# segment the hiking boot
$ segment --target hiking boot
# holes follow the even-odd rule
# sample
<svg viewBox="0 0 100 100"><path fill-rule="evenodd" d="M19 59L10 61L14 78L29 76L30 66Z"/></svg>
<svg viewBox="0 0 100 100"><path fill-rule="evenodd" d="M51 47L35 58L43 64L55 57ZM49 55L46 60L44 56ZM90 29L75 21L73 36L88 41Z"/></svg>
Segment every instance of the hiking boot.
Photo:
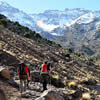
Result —
<svg viewBox="0 0 100 100"><path fill-rule="evenodd" d="M47 88L43 89L46 90L47 90Z"/></svg>
<svg viewBox="0 0 100 100"><path fill-rule="evenodd" d="M26 90L26 88L24 88L24 93Z"/></svg>
<svg viewBox="0 0 100 100"><path fill-rule="evenodd" d="M46 88L41 91L42 92L43 92L48 89Z"/></svg>
<svg viewBox="0 0 100 100"><path fill-rule="evenodd" d="M44 92L45 90L44 89L40 92Z"/></svg>

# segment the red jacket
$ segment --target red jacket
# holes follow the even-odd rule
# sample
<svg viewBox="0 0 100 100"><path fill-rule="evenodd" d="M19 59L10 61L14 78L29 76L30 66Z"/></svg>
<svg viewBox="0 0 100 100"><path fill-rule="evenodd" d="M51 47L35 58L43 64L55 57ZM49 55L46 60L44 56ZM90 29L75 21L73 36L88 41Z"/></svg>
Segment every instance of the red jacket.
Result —
<svg viewBox="0 0 100 100"><path fill-rule="evenodd" d="M45 63L42 67L42 72L47 72L47 65Z"/></svg>

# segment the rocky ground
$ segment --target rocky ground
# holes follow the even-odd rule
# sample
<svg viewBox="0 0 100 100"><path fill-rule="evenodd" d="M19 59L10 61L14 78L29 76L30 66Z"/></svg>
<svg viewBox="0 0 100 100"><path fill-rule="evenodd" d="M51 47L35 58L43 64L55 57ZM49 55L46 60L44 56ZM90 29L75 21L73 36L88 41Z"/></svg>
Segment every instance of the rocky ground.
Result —
<svg viewBox="0 0 100 100"><path fill-rule="evenodd" d="M19 99L26 100L34 100L38 98L37 100L63 100L83 100L83 94L87 96L87 100L100 100L100 65L98 64L94 64L88 57L84 55L78 56L73 53L73 51L70 55L70 58L66 56L65 55L66 52L61 48L55 45L51 45L44 42L40 42L33 40L28 39L17 35L4 28L0 28L0 69L3 68L9 69L10 74L11 78L10 80L5 80L3 76L2 78L1 71L3 70L0 70L0 89L3 90L8 100L21 100ZM21 96L18 86L19 82L18 77L17 79L16 69L20 61L25 61L26 64L30 64L31 70L31 79L30 88ZM52 75L51 80L52 85L48 84L48 90L50 91L46 91L43 93L41 92L41 88L42 84L38 81L40 80L38 76L38 66L42 66L40 65L46 60L51 60L55 63L53 63L54 66L51 75ZM57 99L57 95L60 95L59 99ZM79 94L82 95L82 96L77 95ZM43 95L47 95L45 96L43 98ZM52 97L51 99L49 98Z"/></svg>
<svg viewBox="0 0 100 100"><path fill-rule="evenodd" d="M24 91L21 97L21 93L19 91L19 81L17 76L13 77L13 79L9 80L2 79L4 78L2 76L0 79L0 89L2 89L3 90L5 94L7 99L10 100L36 100L34 99L39 100L53 100L52 98L56 98L55 95L61 95L62 98L64 98L64 100L82 100L78 98L80 94L81 93L85 93L87 94L86 98L88 98L85 100L96 100L100 100L100 84L98 83L94 80L76 81L78 80L72 79L67 80L70 81L68 85L67 83L63 88L59 86L54 86L52 82L52 84L48 84L48 90L43 92L41 92L42 88L42 84L40 82L36 82L30 81L29 88L28 87L25 93ZM43 97L46 95L50 95L51 99L43 99ZM56 100L63 100L63 99L58 98L60 99L53 99ZM52 91L54 96L52 97L52 94L49 93L52 93ZM31 77L35 78L37 77L33 76ZM45 95L42 97L41 96L41 95ZM37 72L33 72L31 73L35 73ZM83 100L84 100L86 99L82 99ZM58 82L57 84L59 84ZM38 98L40 99L37 99Z"/></svg>

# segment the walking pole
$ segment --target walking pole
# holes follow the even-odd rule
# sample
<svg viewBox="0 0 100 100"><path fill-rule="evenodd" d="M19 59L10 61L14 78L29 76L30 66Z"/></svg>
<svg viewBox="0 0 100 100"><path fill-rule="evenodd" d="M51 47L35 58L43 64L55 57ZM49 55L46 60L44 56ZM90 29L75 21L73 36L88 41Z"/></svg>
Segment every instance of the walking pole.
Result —
<svg viewBox="0 0 100 100"><path fill-rule="evenodd" d="M41 82L42 84L41 77L41 69L39 67L39 77L40 89L43 88L42 87ZM42 90L40 90L40 91L41 91Z"/></svg>
<svg viewBox="0 0 100 100"><path fill-rule="evenodd" d="M51 74L50 76L50 91L51 89Z"/></svg>
<svg viewBox="0 0 100 100"><path fill-rule="evenodd" d="M21 100L22 97L21 86L20 87L21 82L19 85L20 96L20 100Z"/></svg>
<svg viewBox="0 0 100 100"><path fill-rule="evenodd" d="M49 80L50 84L50 91L51 89L51 74L49 74L50 82Z"/></svg>

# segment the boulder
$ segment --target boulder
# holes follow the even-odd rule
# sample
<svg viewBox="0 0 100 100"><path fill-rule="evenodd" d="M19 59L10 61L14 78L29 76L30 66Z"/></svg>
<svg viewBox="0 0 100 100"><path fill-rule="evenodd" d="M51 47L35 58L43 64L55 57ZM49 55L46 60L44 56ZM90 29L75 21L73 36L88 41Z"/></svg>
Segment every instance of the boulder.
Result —
<svg viewBox="0 0 100 100"><path fill-rule="evenodd" d="M87 85L96 85L97 83L98 82L94 79L87 79L89 80L84 80L80 83Z"/></svg>
<svg viewBox="0 0 100 100"><path fill-rule="evenodd" d="M90 93L88 92L83 92L82 90L78 89L72 94L73 99L77 100L75 99L80 100L90 100L91 98Z"/></svg>
<svg viewBox="0 0 100 100"><path fill-rule="evenodd" d="M11 76L10 78L10 73L8 69L4 69L0 71L0 76L1 76L6 79L9 80L10 80Z"/></svg>
<svg viewBox="0 0 100 100"><path fill-rule="evenodd" d="M54 75L52 76L50 76L48 80L48 83L53 85L59 88L61 88L65 87L64 83L63 82L58 76ZM42 80L40 73L41 72L32 72L31 75L31 80L34 82L42 82L42 81L41 78Z"/></svg>
<svg viewBox="0 0 100 100"><path fill-rule="evenodd" d="M60 88L64 88L65 87L64 83L61 79L61 78L57 76L53 77L55 76L50 76L51 83L50 84L54 85L56 87Z"/></svg>
<svg viewBox="0 0 100 100"><path fill-rule="evenodd" d="M78 89L79 90L77 90L72 94L73 98L77 99L75 98L81 98L82 96L82 91Z"/></svg>
<svg viewBox="0 0 100 100"><path fill-rule="evenodd" d="M47 90L49 91L44 91L43 94L38 98L34 100L64 100L63 94L62 96L60 93L53 91L51 91Z"/></svg>
<svg viewBox="0 0 100 100"><path fill-rule="evenodd" d="M91 98L91 96L89 92L85 92L87 93L82 93L82 98L85 100L90 100Z"/></svg>
<svg viewBox="0 0 100 100"><path fill-rule="evenodd" d="M17 83L13 80L8 80L8 84L9 84L13 87L17 89L19 89L19 84Z"/></svg>

